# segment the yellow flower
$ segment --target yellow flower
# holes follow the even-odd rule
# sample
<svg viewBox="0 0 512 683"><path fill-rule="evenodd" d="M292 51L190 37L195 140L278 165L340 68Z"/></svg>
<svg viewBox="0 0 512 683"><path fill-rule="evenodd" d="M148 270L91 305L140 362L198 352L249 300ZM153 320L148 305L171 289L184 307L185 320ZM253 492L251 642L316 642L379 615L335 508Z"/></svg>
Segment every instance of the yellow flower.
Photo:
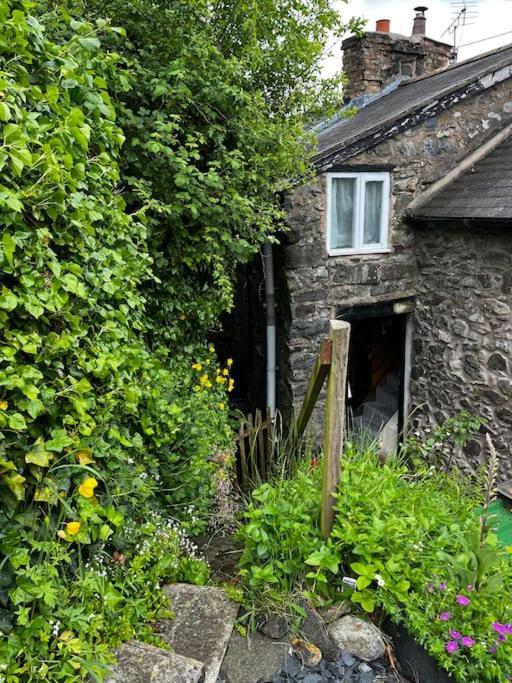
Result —
<svg viewBox="0 0 512 683"><path fill-rule="evenodd" d="M228 392L229 392L233 391L235 384L234 380L232 379L229 380L228 388Z"/></svg>
<svg viewBox="0 0 512 683"><path fill-rule="evenodd" d="M230 367L233 365L233 360L232 358L228 358L227 361L227 366Z"/></svg>
<svg viewBox="0 0 512 683"><path fill-rule="evenodd" d="M223 375L226 377L230 376L229 375L229 371L228 369L224 369L223 371Z"/></svg>
<svg viewBox="0 0 512 683"><path fill-rule="evenodd" d="M201 385L206 388L211 388L212 386L212 384L208 376L209 375L203 374L199 379Z"/></svg>
<svg viewBox="0 0 512 683"><path fill-rule="evenodd" d="M225 408L225 404L222 402L220 403L219 404L219 408L222 410L226 409Z"/></svg>
<svg viewBox="0 0 512 683"><path fill-rule="evenodd" d="M198 362L193 364L192 363L192 368L197 371L201 371L202 369L202 364Z"/></svg>
<svg viewBox="0 0 512 683"><path fill-rule="evenodd" d="M187 316L184 314L180 314L180 320L184 321L185 319L186 321Z"/></svg>
<svg viewBox="0 0 512 683"><path fill-rule="evenodd" d="M98 485L98 481L94 478L90 477L86 478L78 488L78 491L81 496L85 498L92 498L94 495L94 490Z"/></svg>
<svg viewBox="0 0 512 683"><path fill-rule="evenodd" d="M224 384L226 382L226 378L220 375L216 377L216 382L219 384Z"/></svg>
<svg viewBox="0 0 512 683"><path fill-rule="evenodd" d="M79 522L73 521L75 522L70 522L66 524L66 533L72 536L75 535L79 533L81 527L81 523Z"/></svg>
<svg viewBox="0 0 512 683"><path fill-rule="evenodd" d="M8 402L6 401L0 401L0 410L4 411L5 410L8 408Z"/></svg>
<svg viewBox="0 0 512 683"><path fill-rule="evenodd" d="M215 349L213 345L210 345L209 348L209 352L213 354L215 351Z"/></svg>

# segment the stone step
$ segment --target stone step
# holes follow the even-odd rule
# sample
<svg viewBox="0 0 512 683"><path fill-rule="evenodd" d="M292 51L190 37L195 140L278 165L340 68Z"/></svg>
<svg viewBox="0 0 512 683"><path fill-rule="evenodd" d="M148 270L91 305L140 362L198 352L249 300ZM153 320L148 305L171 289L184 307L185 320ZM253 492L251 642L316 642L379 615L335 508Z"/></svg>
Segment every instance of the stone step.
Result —
<svg viewBox="0 0 512 683"><path fill-rule="evenodd" d="M171 609L174 615L173 620L163 620L157 623L156 631L162 640L171 645L174 652L180 655L198 660L205 664L204 683L214 683L217 679L238 612L238 606L227 598L225 592L217 588L205 586L196 586L188 584L176 584L163 587L171 602Z"/></svg>
<svg viewBox="0 0 512 683"><path fill-rule="evenodd" d="M253 683L257 681L272 681L274 677L285 665L289 648L287 636L279 641L273 640L259 632L254 632L247 637L241 636L238 632L233 631L219 677L219 681L229 681L229 683Z"/></svg>
<svg viewBox="0 0 512 683"><path fill-rule="evenodd" d="M376 401L377 403L390 409L394 412L398 409L398 392L385 385L378 385L376 389Z"/></svg>
<svg viewBox="0 0 512 683"><path fill-rule="evenodd" d="M362 436L368 436L368 438L373 439L378 437L380 422L378 425L371 420L366 419L363 415L354 417L352 431L353 433Z"/></svg>
<svg viewBox="0 0 512 683"><path fill-rule="evenodd" d="M375 401L369 401L363 404L363 416L367 422L371 421L375 426L376 424L379 431L391 418L397 409L389 408Z"/></svg>
<svg viewBox="0 0 512 683"><path fill-rule="evenodd" d="M117 664L104 683L201 683L204 679L204 666L202 662L137 641L132 641L121 646L116 652Z"/></svg>

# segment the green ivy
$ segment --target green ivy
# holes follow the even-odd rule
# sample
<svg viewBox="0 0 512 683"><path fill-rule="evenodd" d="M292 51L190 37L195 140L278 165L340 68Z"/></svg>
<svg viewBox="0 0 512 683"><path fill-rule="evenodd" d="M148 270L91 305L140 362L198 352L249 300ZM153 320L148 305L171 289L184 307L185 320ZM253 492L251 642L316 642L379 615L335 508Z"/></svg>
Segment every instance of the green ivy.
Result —
<svg viewBox="0 0 512 683"><path fill-rule="evenodd" d="M0 633L0 674L10 682L45 680L83 680L90 673L98 676L110 648L122 639L131 639L164 603L158 585L143 593L141 586L177 577L161 562L155 570L131 567L130 558L140 552L141 535L137 530L154 508L165 509L198 527L203 523L213 495L212 474L220 467L211 456L230 442L227 412L218 405L227 400L226 385L215 382L216 360L205 347L197 351L214 380L201 383L191 363L198 358L147 343L151 327L142 286L154 278L144 222L125 208L117 159L124 139L109 91L119 58L103 50L99 38L117 32L103 20L87 23L58 12L41 16L32 2L2 0L0 7L0 265L2 272L0 299ZM112 573L115 552L122 552L131 570L119 577ZM90 572L97 558L107 560L107 577ZM58 613L62 626L59 636L48 626L51 615ZM104 613L115 609L124 610L116 623Z"/></svg>

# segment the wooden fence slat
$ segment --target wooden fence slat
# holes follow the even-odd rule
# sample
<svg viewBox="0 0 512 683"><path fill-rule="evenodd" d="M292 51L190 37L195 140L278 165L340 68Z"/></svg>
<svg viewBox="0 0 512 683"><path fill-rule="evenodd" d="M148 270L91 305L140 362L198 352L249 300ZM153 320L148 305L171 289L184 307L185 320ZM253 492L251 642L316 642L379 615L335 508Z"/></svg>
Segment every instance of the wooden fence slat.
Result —
<svg viewBox="0 0 512 683"><path fill-rule="evenodd" d="M239 438L240 458L242 478L242 488L244 488L248 485L249 477L248 467L245 448L245 430L242 424L239 431Z"/></svg>
<svg viewBox="0 0 512 683"><path fill-rule="evenodd" d="M329 372L331 366L332 350L332 341L326 339L321 342L320 351L311 374L306 392L299 415L297 422L297 435L299 439L302 437L325 380Z"/></svg>
<svg viewBox="0 0 512 683"><path fill-rule="evenodd" d="M324 462L321 519L321 528L323 536L326 540L332 529L334 518L334 497L341 475L341 461L344 435L346 382L350 332L350 324L344 321L330 320L330 340L332 344L331 364L327 386L327 394L324 431Z"/></svg>
<svg viewBox="0 0 512 683"><path fill-rule="evenodd" d="M266 454L264 432L264 423L262 419L262 415L260 410L257 410L257 433L258 441L259 463L260 476L262 480L266 480Z"/></svg>

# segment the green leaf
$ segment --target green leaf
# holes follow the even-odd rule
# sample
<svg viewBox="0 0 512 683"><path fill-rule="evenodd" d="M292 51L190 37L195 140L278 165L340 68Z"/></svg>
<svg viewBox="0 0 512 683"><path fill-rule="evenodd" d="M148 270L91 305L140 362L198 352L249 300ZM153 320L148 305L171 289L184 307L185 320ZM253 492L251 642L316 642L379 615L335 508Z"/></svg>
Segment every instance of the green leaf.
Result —
<svg viewBox="0 0 512 683"><path fill-rule="evenodd" d="M65 430L54 430L52 433L52 439L45 441L45 449L52 451L61 452L65 448L73 444L73 439L67 434Z"/></svg>
<svg viewBox="0 0 512 683"><path fill-rule="evenodd" d="M16 412L8 415L8 424L10 428L14 430L19 431L27 429L27 426L25 418L21 413Z"/></svg>
<svg viewBox="0 0 512 683"><path fill-rule="evenodd" d="M0 102L0 121L4 122L9 120L11 113L9 107L6 102L1 101L3 102Z"/></svg>
<svg viewBox="0 0 512 683"><path fill-rule="evenodd" d="M17 500L22 501L25 497L25 477L16 472L9 472L9 473L2 475L5 482Z"/></svg>
<svg viewBox="0 0 512 683"><path fill-rule="evenodd" d="M50 452L42 450L37 450L29 452L25 455L25 462L37 465L40 467L48 467L52 458L53 458L53 454Z"/></svg>
<svg viewBox="0 0 512 683"><path fill-rule="evenodd" d="M15 309L18 303L18 300L15 294L4 286L3 285L0 295L0 309L11 311Z"/></svg>
<svg viewBox="0 0 512 683"><path fill-rule="evenodd" d="M12 267L13 263L13 255L15 251L16 247L16 243L12 236L8 233L4 232L2 239L2 245L4 254L8 262Z"/></svg>
<svg viewBox="0 0 512 683"><path fill-rule="evenodd" d="M101 47L101 43L100 42L97 38L91 37L89 38L80 38L79 41L80 44L85 47L89 50L97 50Z"/></svg>

